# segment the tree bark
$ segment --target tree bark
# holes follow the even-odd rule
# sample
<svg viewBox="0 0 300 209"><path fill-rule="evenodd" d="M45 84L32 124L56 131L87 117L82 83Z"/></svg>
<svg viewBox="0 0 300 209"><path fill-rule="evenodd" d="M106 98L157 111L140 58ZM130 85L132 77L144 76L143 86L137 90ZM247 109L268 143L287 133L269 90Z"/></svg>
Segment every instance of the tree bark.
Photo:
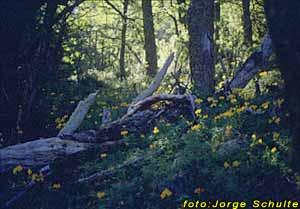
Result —
<svg viewBox="0 0 300 209"><path fill-rule="evenodd" d="M124 0L123 7L123 15L122 19L123 23L122 25L121 40L120 57L119 63L120 67L120 79L122 80L126 80L125 63L125 52L126 40L127 22L127 13L129 2L129 0Z"/></svg>
<svg viewBox="0 0 300 209"><path fill-rule="evenodd" d="M192 0L190 6L188 10L188 23L189 43L190 65L192 75L192 79L196 90L204 94L208 94L214 92L214 71L213 48L213 8L214 0Z"/></svg>
<svg viewBox="0 0 300 209"><path fill-rule="evenodd" d="M293 136L290 151L290 160L292 165L296 170L300 171L300 99L300 75L299 71L300 61L300 28L296 26L300 21L300 1L296 0L285 1L277 0L265 0L265 9L268 26L271 37L279 63L281 72L284 80L285 80L285 95L289 112L290 112L289 123Z"/></svg>
<svg viewBox="0 0 300 209"><path fill-rule="evenodd" d="M155 76L157 68L157 52L155 40L154 27L152 9L152 0L142 0L143 20L144 35L144 39L145 45L144 45L146 57L147 67L146 66L147 75L153 77Z"/></svg>
<svg viewBox="0 0 300 209"><path fill-rule="evenodd" d="M55 160L59 158L67 159L78 153L83 154L93 149L97 146L105 147L112 146L123 143L119 140L123 137L121 132L126 130L130 134L138 136L142 133L146 133L153 128L155 122L161 118L171 122L183 115L193 116L194 110L194 97L190 95L155 95L147 98L137 103L135 107L123 117L110 123L103 127L97 130L89 130L62 136L43 139L39 139L25 143L15 145L0 149L0 174L17 165L21 165L25 167L33 167L49 165ZM168 104L164 105L157 109L150 108L152 105L165 100Z"/></svg>
<svg viewBox="0 0 300 209"><path fill-rule="evenodd" d="M250 4L250 0L242 0L243 12L243 21L244 37L244 41L247 46L252 46L252 24L251 19Z"/></svg>
<svg viewBox="0 0 300 209"><path fill-rule="evenodd" d="M271 56L273 51L272 48L272 42L268 33L264 38L262 43L260 49L252 53L238 70L232 79L229 83L225 88L226 91L228 91L235 88L244 88L253 77L259 72L262 67L266 67L269 63L269 59Z"/></svg>

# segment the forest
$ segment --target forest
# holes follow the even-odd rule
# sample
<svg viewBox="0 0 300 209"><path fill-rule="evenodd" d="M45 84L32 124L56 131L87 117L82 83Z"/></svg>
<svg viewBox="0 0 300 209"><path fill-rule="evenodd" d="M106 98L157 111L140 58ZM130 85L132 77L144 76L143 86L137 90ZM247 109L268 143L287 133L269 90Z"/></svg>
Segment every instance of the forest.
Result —
<svg viewBox="0 0 300 209"><path fill-rule="evenodd" d="M52 0L0 0L0 209L127 209L240 208L300 208L300 0Z"/></svg>

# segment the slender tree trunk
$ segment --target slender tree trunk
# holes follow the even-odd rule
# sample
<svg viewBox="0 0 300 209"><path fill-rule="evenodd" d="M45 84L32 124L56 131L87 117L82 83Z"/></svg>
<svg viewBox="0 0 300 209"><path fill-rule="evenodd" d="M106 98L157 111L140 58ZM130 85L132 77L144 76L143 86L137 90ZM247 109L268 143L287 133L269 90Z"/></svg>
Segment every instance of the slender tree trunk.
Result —
<svg viewBox="0 0 300 209"><path fill-rule="evenodd" d="M142 0L143 19L144 35L145 48L147 67L147 74L152 77L154 77L156 73L157 69L157 51L155 41L154 26L153 22L152 5L152 1L150 0Z"/></svg>
<svg viewBox="0 0 300 209"><path fill-rule="evenodd" d="M213 47L213 16L214 0L192 0L188 12L188 23L189 43L190 65L191 71L195 89L200 92L204 94L208 94L214 92L214 70Z"/></svg>
<svg viewBox="0 0 300 209"><path fill-rule="evenodd" d="M220 35L219 31L220 29L219 24L221 16L220 14L221 10L220 6L220 0L215 0L214 3L214 63L216 63L219 58L218 57L218 52L219 46L216 41L220 39Z"/></svg>
<svg viewBox="0 0 300 209"><path fill-rule="evenodd" d="M244 38L245 44L248 46L252 46L252 24L251 20L250 5L250 0L242 0L243 12L243 20Z"/></svg>
<svg viewBox="0 0 300 209"><path fill-rule="evenodd" d="M299 71L300 61L300 28L296 26L300 21L300 0L294 0L285 1L279 0L265 0L265 6L266 16L270 34L280 66L281 72L285 82L285 94L288 108L290 113L289 124L293 134L290 152L290 158L292 166L297 170L300 171L300 103L300 75Z"/></svg>
<svg viewBox="0 0 300 209"><path fill-rule="evenodd" d="M126 79L125 68L125 52L126 40L127 22L127 13L129 2L129 0L124 0L123 7L123 15L122 19L123 23L122 25L121 40L120 58L119 62L120 68L120 77L121 81Z"/></svg>

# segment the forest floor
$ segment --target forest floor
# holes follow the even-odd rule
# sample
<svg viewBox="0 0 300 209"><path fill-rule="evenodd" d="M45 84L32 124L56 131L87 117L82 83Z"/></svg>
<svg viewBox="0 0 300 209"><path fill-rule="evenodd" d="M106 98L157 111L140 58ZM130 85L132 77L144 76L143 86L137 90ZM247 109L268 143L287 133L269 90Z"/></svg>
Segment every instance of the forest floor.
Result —
<svg viewBox="0 0 300 209"><path fill-rule="evenodd" d="M67 167L45 179L31 169L23 169L21 165L14 168L9 178L10 184L18 187L34 177L38 183L36 187L28 192L13 208L52 209L70 208L75 209L116 209L120 208L133 209L183 208L183 201L188 200L212 201L219 200L237 200L249 202L255 199L262 200L294 200L300 198L300 176L288 166L288 149L290 142L290 136L285 125L289 115L284 110L284 100L276 93L262 95L253 99L244 98L237 93L226 96L200 98L196 99L197 108L195 112L196 120L183 116L173 122L162 120L158 121L153 129L139 136L131 135L126 129L121 132L123 144L103 152L96 153L96 159L88 160L82 159L78 166L71 170ZM90 128L99 116L104 104L103 97L99 95L95 104L90 110L81 128ZM111 95L112 107L112 117L117 118L123 115L127 109L129 99L117 98L118 93ZM85 179L95 173L99 173L96 178ZM161 108L158 104L151 108Z"/></svg>

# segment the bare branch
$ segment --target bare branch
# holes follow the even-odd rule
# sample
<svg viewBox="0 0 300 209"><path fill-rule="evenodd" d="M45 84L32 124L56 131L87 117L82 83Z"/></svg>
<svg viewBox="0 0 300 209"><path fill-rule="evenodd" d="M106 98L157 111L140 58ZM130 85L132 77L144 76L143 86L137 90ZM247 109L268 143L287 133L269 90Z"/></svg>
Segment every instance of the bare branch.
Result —
<svg viewBox="0 0 300 209"><path fill-rule="evenodd" d="M171 53L167 59L165 63L159 73L155 76L154 81L150 86L148 89L143 92L137 97L134 100L131 104L128 109L128 112L130 112L134 105L138 102L150 96L159 88L160 84L164 77L174 57L174 53Z"/></svg>

